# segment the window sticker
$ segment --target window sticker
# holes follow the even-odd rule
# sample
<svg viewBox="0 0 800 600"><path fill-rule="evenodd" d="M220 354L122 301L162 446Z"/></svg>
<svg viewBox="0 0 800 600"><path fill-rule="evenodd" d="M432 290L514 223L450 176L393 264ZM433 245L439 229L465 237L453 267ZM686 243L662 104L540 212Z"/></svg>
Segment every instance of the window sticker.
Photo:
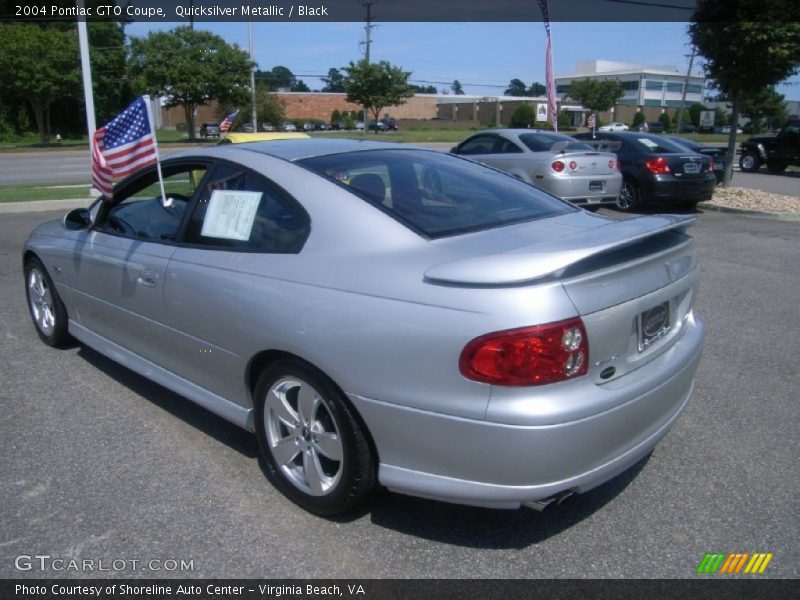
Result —
<svg viewBox="0 0 800 600"><path fill-rule="evenodd" d="M263 193L254 191L213 190L201 231L201 236L244 241L249 240L257 209Z"/></svg>

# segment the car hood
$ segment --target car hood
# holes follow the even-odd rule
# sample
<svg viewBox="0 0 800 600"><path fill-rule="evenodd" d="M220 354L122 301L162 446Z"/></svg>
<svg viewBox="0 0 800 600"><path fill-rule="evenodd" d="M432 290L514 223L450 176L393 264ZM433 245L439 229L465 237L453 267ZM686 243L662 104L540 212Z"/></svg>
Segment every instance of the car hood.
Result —
<svg viewBox="0 0 800 600"><path fill-rule="evenodd" d="M695 217L678 215L644 216L621 220L587 215L597 220L575 219L573 215L564 215L528 224L527 228L504 228L484 233L483 246L488 250L481 255L444 262L428 268L424 274L427 281L434 283L478 285L506 285L523 284L549 276L557 276L567 267L585 259L611 250L625 247L670 230L682 231L695 222ZM518 247L501 252L492 251L494 234L517 238Z"/></svg>
<svg viewBox="0 0 800 600"><path fill-rule="evenodd" d="M764 135L760 136L752 136L747 139L745 143L761 143L774 141L777 137L774 135Z"/></svg>

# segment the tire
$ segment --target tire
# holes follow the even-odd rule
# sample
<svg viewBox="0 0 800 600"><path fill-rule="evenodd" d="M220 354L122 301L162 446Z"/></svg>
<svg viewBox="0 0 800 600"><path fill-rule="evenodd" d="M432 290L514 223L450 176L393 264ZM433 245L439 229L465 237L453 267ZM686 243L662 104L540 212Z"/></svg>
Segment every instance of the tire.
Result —
<svg viewBox="0 0 800 600"><path fill-rule="evenodd" d="M312 366L295 359L282 359L269 366L259 377L255 390L255 423L260 452L268 478L279 491L302 508L321 515L332 515L345 512L366 501L377 488L376 460L364 427L346 397L328 377Z"/></svg>
<svg viewBox="0 0 800 600"><path fill-rule="evenodd" d="M631 179L626 178L623 182L621 190L616 202L617 209L626 212L631 212L641 208L641 192L639 186Z"/></svg>
<svg viewBox="0 0 800 600"><path fill-rule="evenodd" d="M784 172L788 165L785 163L771 161L767 161L767 171L770 173L780 173Z"/></svg>
<svg viewBox="0 0 800 600"><path fill-rule="evenodd" d="M739 165L741 170L744 172L755 172L760 168L761 162L757 153L751 150L747 150L741 156Z"/></svg>
<svg viewBox="0 0 800 600"><path fill-rule="evenodd" d="M32 257L24 265L26 297L29 311L39 338L46 344L53 347L62 347L67 345L73 340L68 332L68 319L67 312L52 280L39 258Z"/></svg>

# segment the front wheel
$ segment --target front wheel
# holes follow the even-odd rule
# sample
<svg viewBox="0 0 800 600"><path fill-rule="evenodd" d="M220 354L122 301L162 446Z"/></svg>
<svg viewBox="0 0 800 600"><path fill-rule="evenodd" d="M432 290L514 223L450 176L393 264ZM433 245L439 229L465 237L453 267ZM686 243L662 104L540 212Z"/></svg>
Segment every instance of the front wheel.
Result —
<svg viewBox="0 0 800 600"><path fill-rule="evenodd" d="M46 344L53 347L60 347L68 344L71 338L68 332L68 319L66 310L52 280L40 260L36 258L30 258L25 264L24 270L26 285L26 295L30 314L39 337Z"/></svg>
<svg viewBox="0 0 800 600"><path fill-rule="evenodd" d="M275 362L261 374L255 389L255 421L260 450L269 479L288 498L306 510L323 515L331 515L344 512L365 501L377 486L376 462L364 428L345 396L331 380L315 368L297 360L288 359Z"/></svg>
<svg viewBox="0 0 800 600"><path fill-rule="evenodd" d="M742 155L740 159L740 169L745 172L755 172L760 168L761 164L759 156L753 151L745 151Z"/></svg>
<svg viewBox="0 0 800 600"><path fill-rule="evenodd" d="M637 184L632 179L625 179L616 202L616 207L620 210L627 212L633 211L639 208L641 204L641 192Z"/></svg>

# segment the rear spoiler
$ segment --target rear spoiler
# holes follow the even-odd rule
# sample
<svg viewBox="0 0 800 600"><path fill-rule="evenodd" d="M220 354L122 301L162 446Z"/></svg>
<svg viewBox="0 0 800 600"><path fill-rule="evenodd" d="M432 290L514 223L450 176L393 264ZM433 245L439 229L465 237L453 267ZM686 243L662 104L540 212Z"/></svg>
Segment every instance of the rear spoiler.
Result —
<svg viewBox="0 0 800 600"><path fill-rule="evenodd" d="M643 216L609 223L593 229L588 229L565 238L528 247L505 253L460 259L432 266L424 274L426 280L431 283L488 286L525 284L550 276L556 276L568 267L587 258L612 250L632 245L644 239L669 231L683 232L697 221L695 217L679 215L661 215L657 216Z"/></svg>

